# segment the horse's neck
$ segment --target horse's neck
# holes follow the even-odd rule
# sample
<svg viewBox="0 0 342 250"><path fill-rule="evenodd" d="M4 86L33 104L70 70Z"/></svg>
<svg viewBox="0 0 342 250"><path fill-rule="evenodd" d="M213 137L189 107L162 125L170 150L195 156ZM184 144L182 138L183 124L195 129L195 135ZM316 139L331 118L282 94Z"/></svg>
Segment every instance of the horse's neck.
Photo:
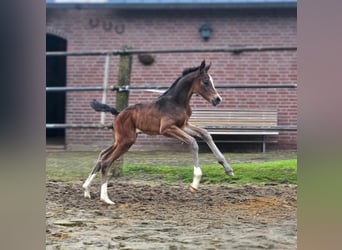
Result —
<svg viewBox="0 0 342 250"><path fill-rule="evenodd" d="M188 77L185 77L179 81L172 92L170 93L172 100L173 100L177 103L183 106L187 109L189 108L189 105L192 94L192 79Z"/></svg>

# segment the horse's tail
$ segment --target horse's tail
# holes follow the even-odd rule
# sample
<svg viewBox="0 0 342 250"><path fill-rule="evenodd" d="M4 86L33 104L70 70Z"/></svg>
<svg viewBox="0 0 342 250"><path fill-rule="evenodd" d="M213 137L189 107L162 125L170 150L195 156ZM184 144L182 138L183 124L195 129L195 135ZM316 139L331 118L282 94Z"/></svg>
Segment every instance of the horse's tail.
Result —
<svg viewBox="0 0 342 250"><path fill-rule="evenodd" d="M95 99L93 99L93 100L90 104L92 108L96 111L101 112L109 112L114 115L118 115L119 113L119 111L118 111L114 108L106 104L101 103L99 102Z"/></svg>

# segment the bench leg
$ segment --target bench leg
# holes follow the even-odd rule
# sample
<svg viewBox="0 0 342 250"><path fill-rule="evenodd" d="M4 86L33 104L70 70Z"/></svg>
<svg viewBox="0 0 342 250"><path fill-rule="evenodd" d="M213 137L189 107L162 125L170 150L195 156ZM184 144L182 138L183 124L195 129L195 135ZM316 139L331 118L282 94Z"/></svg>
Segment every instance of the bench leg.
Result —
<svg viewBox="0 0 342 250"><path fill-rule="evenodd" d="M262 152L265 153L266 151L266 144L265 137L263 134L263 139L262 148Z"/></svg>

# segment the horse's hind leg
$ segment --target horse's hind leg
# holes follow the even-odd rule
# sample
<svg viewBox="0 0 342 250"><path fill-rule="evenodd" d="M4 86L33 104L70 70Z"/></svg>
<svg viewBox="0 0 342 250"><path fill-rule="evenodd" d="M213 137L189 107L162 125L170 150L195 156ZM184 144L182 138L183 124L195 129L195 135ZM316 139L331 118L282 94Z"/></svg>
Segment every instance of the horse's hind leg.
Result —
<svg viewBox="0 0 342 250"><path fill-rule="evenodd" d="M90 193L90 185L93 180L96 176L97 172L101 169L101 165L100 162L97 162L87 179L82 186L85 189L84 193L84 197L89 198L91 198Z"/></svg>
<svg viewBox="0 0 342 250"><path fill-rule="evenodd" d="M114 162L117 159L122 155L128 151L132 144L134 144L136 138L135 133L135 131L133 131L133 136L127 136L122 140L119 135L116 142L114 149L111 154L107 154L102 158L101 163L102 178L101 185L101 189L100 200L103 201L108 204L115 204L114 202L109 199L108 194L107 186L108 182L108 175L110 168L110 167Z"/></svg>
<svg viewBox="0 0 342 250"><path fill-rule="evenodd" d="M113 150L113 144L102 151L100 153L96 164L89 175L87 179L84 183L82 187L85 189L84 193L84 197L89 198L91 198L90 193L90 187L91 183L96 176L96 175L101 169L101 159L111 151Z"/></svg>

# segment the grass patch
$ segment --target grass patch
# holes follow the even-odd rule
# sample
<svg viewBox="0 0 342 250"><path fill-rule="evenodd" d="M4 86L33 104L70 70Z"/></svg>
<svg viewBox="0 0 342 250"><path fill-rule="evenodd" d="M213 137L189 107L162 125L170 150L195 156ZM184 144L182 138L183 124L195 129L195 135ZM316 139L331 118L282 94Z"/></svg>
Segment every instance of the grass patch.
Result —
<svg viewBox="0 0 342 250"><path fill-rule="evenodd" d="M72 168L52 167L47 167L46 170L46 174L47 180L52 180L67 181L80 180L85 181L89 174L92 168L88 166L87 168ZM102 174L98 174L99 177Z"/></svg>
<svg viewBox="0 0 342 250"><path fill-rule="evenodd" d="M231 177L226 175L223 168L219 165L205 165L201 167L203 174L201 181L203 183L218 184L223 183L248 184L275 184L286 183L297 184L297 159L292 160L284 160L259 163L253 163L235 164L232 166L234 170L235 176ZM130 176L134 178L149 179L160 179L167 182L174 182L191 183L193 176L193 167L185 167L165 166L153 167L142 165L137 166L125 166L124 171L124 176Z"/></svg>
<svg viewBox="0 0 342 250"><path fill-rule="evenodd" d="M222 166L218 164L205 165L201 165L203 175L201 183L220 184L220 183L253 184L262 184L297 183L297 159L270 161L266 158L265 161L249 163L232 164L235 175L234 177L227 176ZM88 176L94 164L97 157L97 152L84 152L77 154L75 152L69 153L62 154L56 153L49 153L46 164L46 173L47 179L51 179L65 181L80 180L84 181ZM159 180L170 183L176 182L188 184L192 182L193 174L193 167L189 166L154 166L139 164L127 164L124 168L124 176L141 180ZM102 175L99 173L97 179Z"/></svg>

